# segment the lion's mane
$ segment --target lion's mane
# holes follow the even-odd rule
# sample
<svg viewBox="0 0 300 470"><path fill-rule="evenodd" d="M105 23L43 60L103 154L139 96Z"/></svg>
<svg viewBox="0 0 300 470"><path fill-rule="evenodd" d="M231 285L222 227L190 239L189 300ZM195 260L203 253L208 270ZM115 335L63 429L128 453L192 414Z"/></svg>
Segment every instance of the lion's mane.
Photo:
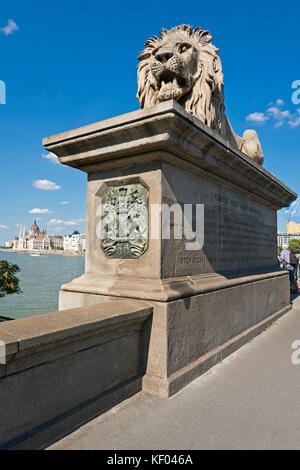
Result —
<svg viewBox="0 0 300 470"><path fill-rule="evenodd" d="M194 29L189 25L180 25L169 30L163 29L160 33L160 37L154 36L145 43L146 49L139 55L138 76L138 90L137 97L142 108L147 108L155 105L159 103L158 96L158 92L153 88L149 79L151 71L150 68L150 58L152 53L162 42L175 33L184 33L188 39L193 41L193 45L197 47L199 51L197 79L189 93L185 95L180 99L179 103L183 105L188 112L197 117L205 124L221 133L225 110L224 101L224 87L221 61L218 55L219 50L211 43L212 37L209 32L199 27Z"/></svg>

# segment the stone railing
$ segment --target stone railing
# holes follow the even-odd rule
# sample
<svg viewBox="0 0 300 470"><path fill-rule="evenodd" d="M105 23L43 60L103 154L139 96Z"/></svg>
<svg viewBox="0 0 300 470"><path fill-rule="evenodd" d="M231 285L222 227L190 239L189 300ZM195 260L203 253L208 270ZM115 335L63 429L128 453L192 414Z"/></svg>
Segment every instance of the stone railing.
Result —
<svg viewBox="0 0 300 470"><path fill-rule="evenodd" d="M41 448L140 390L147 363L149 337L152 318L152 308L140 301L124 300L113 300L105 303L1 323L0 328L0 340L6 356L0 368L0 449L22 448L24 449Z"/></svg>

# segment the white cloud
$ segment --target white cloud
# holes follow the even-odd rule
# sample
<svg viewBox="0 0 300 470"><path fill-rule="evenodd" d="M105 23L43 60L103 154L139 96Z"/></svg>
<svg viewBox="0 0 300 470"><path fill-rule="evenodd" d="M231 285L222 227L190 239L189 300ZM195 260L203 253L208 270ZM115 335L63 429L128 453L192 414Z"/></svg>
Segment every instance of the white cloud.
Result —
<svg viewBox="0 0 300 470"><path fill-rule="evenodd" d="M294 115L290 121L288 121L289 126L292 128L294 128L300 126L300 109L297 109L297 111L298 115Z"/></svg>
<svg viewBox="0 0 300 470"><path fill-rule="evenodd" d="M67 205L72 203L68 201L67 201L61 201L60 204L63 205Z"/></svg>
<svg viewBox="0 0 300 470"><path fill-rule="evenodd" d="M19 28L17 24L16 24L14 20L10 19L8 22L7 26L0 28L0 31L4 33L7 36L12 34L18 30L19 30Z"/></svg>
<svg viewBox="0 0 300 470"><path fill-rule="evenodd" d="M284 123L288 123L291 129L300 126L300 109L297 109L297 114L293 114L288 110L281 110L280 107L286 103L281 99L277 99L274 104L273 102L269 103L267 110L264 112L256 112L248 115L246 118L247 121L251 121L262 124L271 119L275 120L274 128L280 128Z"/></svg>
<svg viewBox="0 0 300 470"><path fill-rule="evenodd" d="M253 121L257 123L263 123L270 118L263 113L261 112L254 112L256 113L249 114L246 118L247 121Z"/></svg>
<svg viewBox="0 0 300 470"><path fill-rule="evenodd" d="M83 219L80 219L72 221L65 221L57 219L52 219L46 223L49 225L54 225L59 226L57 225L68 226L76 226L80 225L80 224Z"/></svg>
<svg viewBox="0 0 300 470"><path fill-rule="evenodd" d="M300 117L299 117L293 121L289 121L288 123L291 128L294 128L299 126L300 124Z"/></svg>
<svg viewBox="0 0 300 470"><path fill-rule="evenodd" d="M55 154L51 153L46 154L42 153L42 158L46 159L55 164L58 164L59 163L59 159L58 158Z"/></svg>
<svg viewBox="0 0 300 470"><path fill-rule="evenodd" d="M55 183L46 179L44 180L35 180L33 183L33 187L43 190L58 190L62 187Z"/></svg>
<svg viewBox="0 0 300 470"><path fill-rule="evenodd" d="M290 111L286 110L285 111L281 111L278 107L274 106L273 106L269 108L268 108L266 112L267 113L277 121L274 126L274 128L278 128L282 126L285 120L291 117ZM285 103L281 100L277 100L276 103L280 105L284 104Z"/></svg>
<svg viewBox="0 0 300 470"><path fill-rule="evenodd" d="M278 117L279 113L280 115L280 110L278 108L274 107L271 107L267 109L267 112L273 116L274 117Z"/></svg>
<svg viewBox="0 0 300 470"><path fill-rule="evenodd" d="M277 99L275 102L271 101L268 105L268 106L272 106L274 105L279 106L283 106L285 104L284 100L280 99Z"/></svg>
<svg viewBox="0 0 300 470"><path fill-rule="evenodd" d="M31 214L41 214L50 213L49 209L42 209L38 208L34 208L28 211Z"/></svg>
<svg viewBox="0 0 300 470"><path fill-rule="evenodd" d="M277 107L274 106L267 109L267 113L269 114L276 119L280 120L291 117L290 116L290 112L288 110L284 111L282 111Z"/></svg>
<svg viewBox="0 0 300 470"><path fill-rule="evenodd" d="M281 121L277 121L274 126L274 128L278 128L282 126L284 121L282 119Z"/></svg>
<svg viewBox="0 0 300 470"><path fill-rule="evenodd" d="M9 227L5 225L0 224L0 229L8 229Z"/></svg>

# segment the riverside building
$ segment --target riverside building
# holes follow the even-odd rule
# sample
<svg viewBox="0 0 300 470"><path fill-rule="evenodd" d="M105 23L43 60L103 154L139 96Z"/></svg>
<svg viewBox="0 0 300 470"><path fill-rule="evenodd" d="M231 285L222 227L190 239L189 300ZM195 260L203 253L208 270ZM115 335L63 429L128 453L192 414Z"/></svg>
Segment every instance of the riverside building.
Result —
<svg viewBox="0 0 300 470"><path fill-rule="evenodd" d="M35 220L33 225L31 227L29 232L26 231L26 227L21 227L19 237L14 238L12 248L17 251L41 251L55 249L63 249L63 236L54 236L48 235L46 230L41 231Z"/></svg>
<svg viewBox="0 0 300 470"><path fill-rule="evenodd" d="M85 251L86 247L85 241L86 241L85 235L80 234L79 231L75 230L72 235L65 235L63 239L63 246L65 251L79 252L84 251Z"/></svg>

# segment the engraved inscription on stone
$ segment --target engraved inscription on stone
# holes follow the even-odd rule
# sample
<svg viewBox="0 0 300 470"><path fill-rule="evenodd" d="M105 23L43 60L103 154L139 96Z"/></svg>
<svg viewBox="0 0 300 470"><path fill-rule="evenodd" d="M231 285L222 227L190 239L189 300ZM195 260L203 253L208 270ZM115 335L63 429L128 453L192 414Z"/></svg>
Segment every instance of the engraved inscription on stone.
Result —
<svg viewBox="0 0 300 470"><path fill-rule="evenodd" d="M204 180L199 191L198 200L204 203L205 207L204 245L201 251L191 252L187 251L181 240L174 240L174 252L175 272L177 276L211 273L215 272L224 273L231 271L262 268L273 265L276 261L276 216L271 209L250 198L224 187L218 189L218 193ZM190 194L179 194L182 204L187 203L193 196L192 188Z"/></svg>
<svg viewBox="0 0 300 470"><path fill-rule="evenodd" d="M148 191L141 183L110 187L105 193L102 200L102 236L101 245L102 249L107 256L111 258L128 259L138 258L145 253L148 247Z"/></svg>
<svg viewBox="0 0 300 470"><path fill-rule="evenodd" d="M212 207L212 211L220 215L219 224L220 230L218 251L209 257L210 263L226 263L232 267L239 264L239 259L246 266L255 265L253 266L271 264L274 257L274 221L267 209L263 208L253 201L247 200L239 195L239 198L232 198L232 196L224 191L223 194L214 194L215 203Z"/></svg>

